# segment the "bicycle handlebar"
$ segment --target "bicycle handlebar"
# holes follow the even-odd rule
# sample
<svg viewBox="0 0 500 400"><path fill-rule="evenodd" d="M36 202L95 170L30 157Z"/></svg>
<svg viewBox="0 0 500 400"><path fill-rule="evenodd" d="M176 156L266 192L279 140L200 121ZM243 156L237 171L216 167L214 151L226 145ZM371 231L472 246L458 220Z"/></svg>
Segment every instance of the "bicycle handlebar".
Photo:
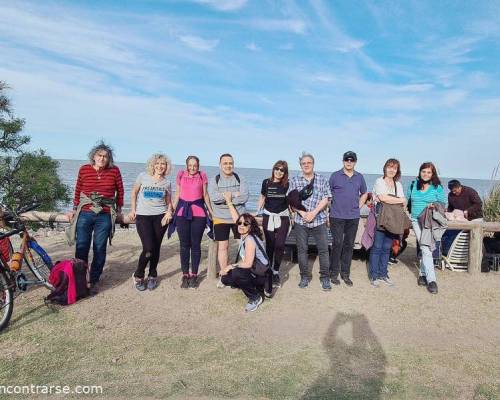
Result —
<svg viewBox="0 0 500 400"><path fill-rule="evenodd" d="M26 212L31 211L37 208L41 205L41 202L32 202L34 203L18 208L16 212L18 215Z"/></svg>
<svg viewBox="0 0 500 400"><path fill-rule="evenodd" d="M8 232L2 233L0 233L0 240L4 239L6 238L20 233L23 232L23 229L15 229L13 230Z"/></svg>

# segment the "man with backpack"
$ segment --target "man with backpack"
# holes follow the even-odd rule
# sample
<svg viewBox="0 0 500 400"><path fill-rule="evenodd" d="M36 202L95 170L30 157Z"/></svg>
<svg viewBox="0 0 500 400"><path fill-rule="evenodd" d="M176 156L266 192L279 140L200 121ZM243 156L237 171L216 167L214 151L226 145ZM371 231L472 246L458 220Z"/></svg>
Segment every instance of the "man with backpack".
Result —
<svg viewBox="0 0 500 400"><path fill-rule="evenodd" d="M228 263L228 252L230 231L232 231L235 239L239 239L237 228L234 222L224 196L230 194L232 199L232 203L240 215L245 212L245 205L249 197L248 187L244 179L234 172L234 161L231 154L226 153L220 156L220 173L210 180L208 189L213 212L213 222L214 240L218 242L218 259L221 270L226 270ZM218 286L223 288L223 284L219 282Z"/></svg>

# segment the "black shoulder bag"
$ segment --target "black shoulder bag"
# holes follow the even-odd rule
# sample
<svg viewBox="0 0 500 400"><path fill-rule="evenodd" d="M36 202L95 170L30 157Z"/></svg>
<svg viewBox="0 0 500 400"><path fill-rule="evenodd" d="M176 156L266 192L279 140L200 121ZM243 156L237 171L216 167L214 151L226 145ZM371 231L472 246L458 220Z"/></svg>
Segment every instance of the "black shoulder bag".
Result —
<svg viewBox="0 0 500 400"><path fill-rule="evenodd" d="M411 215L411 197L414 186L416 181L415 180L411 182L410 189L410 197L408 199L407 204L407 208Z"/></svg>
<svg viewBox="0 0 500 400"><path fill-rule="evenodd" d="M301 201L304 201L308 199L313 193L314 183L315 177L313 177L313 178L308 185L307 185L299 191L299 196Z"/></svg>
<svg viewBox="0 0 500 400"><path fill-rule="evenodd" d="M269 260L267 254L261 245L258 239L253 235L250 236L254 239L256 245L264 256L266 260L266 264L262 263L255 253L253 264L250 270L254 275L259 276L266 276L269 271L270 267ZM237 264L239 256L239 251L236 255L235 263ZM244 242L242 242L242 246L244 247Z"/></svg>

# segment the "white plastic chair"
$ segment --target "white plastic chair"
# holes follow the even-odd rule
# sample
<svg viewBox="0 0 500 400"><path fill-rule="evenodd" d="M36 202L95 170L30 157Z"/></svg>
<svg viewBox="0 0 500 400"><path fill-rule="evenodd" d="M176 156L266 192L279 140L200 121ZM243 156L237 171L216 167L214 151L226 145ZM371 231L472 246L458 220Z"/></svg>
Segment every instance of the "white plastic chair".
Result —
<svg viewBox="0 0 500 400"><path fill-rule="evenodd" d="M469 259L470 235L470 231L460 231L452 243L447 255L446 256L442 255L441 258L441 265L442 269L447 268L453 271L459 270L460 271L467 271L468 267Z"/></svg>

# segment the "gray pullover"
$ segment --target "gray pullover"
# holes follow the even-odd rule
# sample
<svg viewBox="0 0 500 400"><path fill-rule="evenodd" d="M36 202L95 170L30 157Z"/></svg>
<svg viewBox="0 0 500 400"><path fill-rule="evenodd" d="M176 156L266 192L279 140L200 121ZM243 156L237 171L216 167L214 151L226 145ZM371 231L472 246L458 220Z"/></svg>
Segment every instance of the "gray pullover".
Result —
<svg viewBox="0 0 500 400"><path fill-rule="evenodd" d="M233 204L240 215L245 212L245 203L248 201L249 195L248 187L243 177L238 174L240 180L239 184L234 174L226 178L221 172L218 184L216 182L216 178L215 176L210 179L208 190L212 206L214 217L220 220L224 223L234 223L227 205L222 194L225 192L240 192L240 194L232 199Z"/></svg>

